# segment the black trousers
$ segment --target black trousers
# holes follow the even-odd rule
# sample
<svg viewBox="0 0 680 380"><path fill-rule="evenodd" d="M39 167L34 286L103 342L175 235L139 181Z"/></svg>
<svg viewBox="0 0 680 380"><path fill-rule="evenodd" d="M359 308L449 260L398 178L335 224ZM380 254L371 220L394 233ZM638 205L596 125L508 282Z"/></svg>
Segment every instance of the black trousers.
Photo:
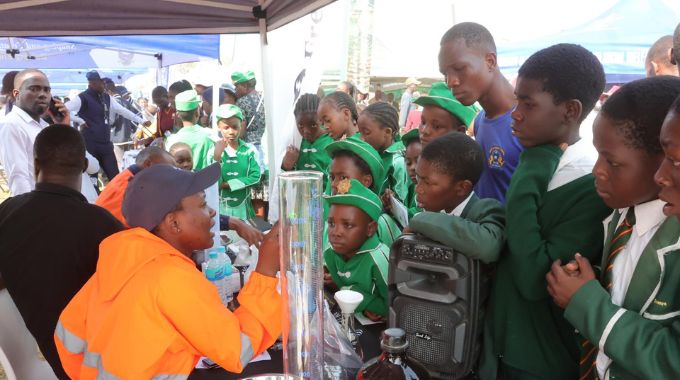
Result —
<svg viewBox="0 0 680 380"><path fill-rule="evenodd" d="M103 143L91 142L86 142L86 147L87 151L99 161L100 166L106 175L110 182L119 172L117 161L115 156L112 142Z"/></svg>

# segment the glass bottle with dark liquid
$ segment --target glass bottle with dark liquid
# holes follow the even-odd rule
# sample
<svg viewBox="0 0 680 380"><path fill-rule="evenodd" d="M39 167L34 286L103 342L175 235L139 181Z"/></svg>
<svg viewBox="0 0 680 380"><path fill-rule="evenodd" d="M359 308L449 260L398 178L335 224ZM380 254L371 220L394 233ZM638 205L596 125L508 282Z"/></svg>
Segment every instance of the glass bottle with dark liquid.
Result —
<svg viewBox="0 0 680 380"><path fill-rule="evenodd" d="M399 328L388 328L382 334L382 339L381 346L383 353L378 357L372 359L364 364L358 373L357 380L430 380L429 372L419 363L413 359L407 356L406 351L408 347L408 343L405 338L405 331Z"/></svg>

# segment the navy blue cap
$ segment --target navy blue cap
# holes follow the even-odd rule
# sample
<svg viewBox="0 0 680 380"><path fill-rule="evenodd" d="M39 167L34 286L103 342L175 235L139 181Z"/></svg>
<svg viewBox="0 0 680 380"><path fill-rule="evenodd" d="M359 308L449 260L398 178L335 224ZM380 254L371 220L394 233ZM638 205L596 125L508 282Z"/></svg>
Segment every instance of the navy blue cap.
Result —
<svg viewBox="0 0 680 380"><path fill-rule="evenodd" d="M125 192L122 207L123 216L130 227L141 227L150 231L157 227L169 212L175 209L182 199L204 190L217 182L221 173L219 163L215 163L197 172L186 171L171 165L163 164L154 165L141 171L132 178Z"/></svg>
<svg viewBox="0 0 680 380"><path fill-rule="evenodd" d="M101 78L98 72L93 70L93 71L88 72L86 75L87 80L90 81L97 80L101 80Z"/></svg>

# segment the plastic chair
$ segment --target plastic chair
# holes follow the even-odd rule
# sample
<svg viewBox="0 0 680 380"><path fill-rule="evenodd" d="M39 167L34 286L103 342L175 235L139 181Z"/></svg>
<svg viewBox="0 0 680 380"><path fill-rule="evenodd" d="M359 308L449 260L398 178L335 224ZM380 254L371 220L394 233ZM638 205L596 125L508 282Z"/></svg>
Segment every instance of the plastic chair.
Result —
<svg viewBox="0 0 680 380"><path fill-rule="evenodd" d="M45 360L38 358L38 347L35 340L28 330L20 314L7 290L7 289L0 290L0 362L5 370L9 380L15 379L29 379L56 380L57 378L49 364Z"/></svg>

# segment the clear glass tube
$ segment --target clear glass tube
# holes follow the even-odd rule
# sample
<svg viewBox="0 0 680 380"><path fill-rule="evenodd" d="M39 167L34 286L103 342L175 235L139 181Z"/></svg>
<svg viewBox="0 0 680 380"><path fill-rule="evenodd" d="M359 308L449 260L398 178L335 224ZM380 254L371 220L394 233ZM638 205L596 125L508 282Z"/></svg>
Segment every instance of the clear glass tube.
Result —
<svg viewBox="0 0 680 380"><path fill-rule="evenodd" d="M283 329L283 360L285 373L304 379L316 380L322 379L323 359L323 270L322 237L323 214L322 201L322 174L318 172L301 171L283 173L279 175L279 195L281 263L281 288L284 312Z"/></svg>

